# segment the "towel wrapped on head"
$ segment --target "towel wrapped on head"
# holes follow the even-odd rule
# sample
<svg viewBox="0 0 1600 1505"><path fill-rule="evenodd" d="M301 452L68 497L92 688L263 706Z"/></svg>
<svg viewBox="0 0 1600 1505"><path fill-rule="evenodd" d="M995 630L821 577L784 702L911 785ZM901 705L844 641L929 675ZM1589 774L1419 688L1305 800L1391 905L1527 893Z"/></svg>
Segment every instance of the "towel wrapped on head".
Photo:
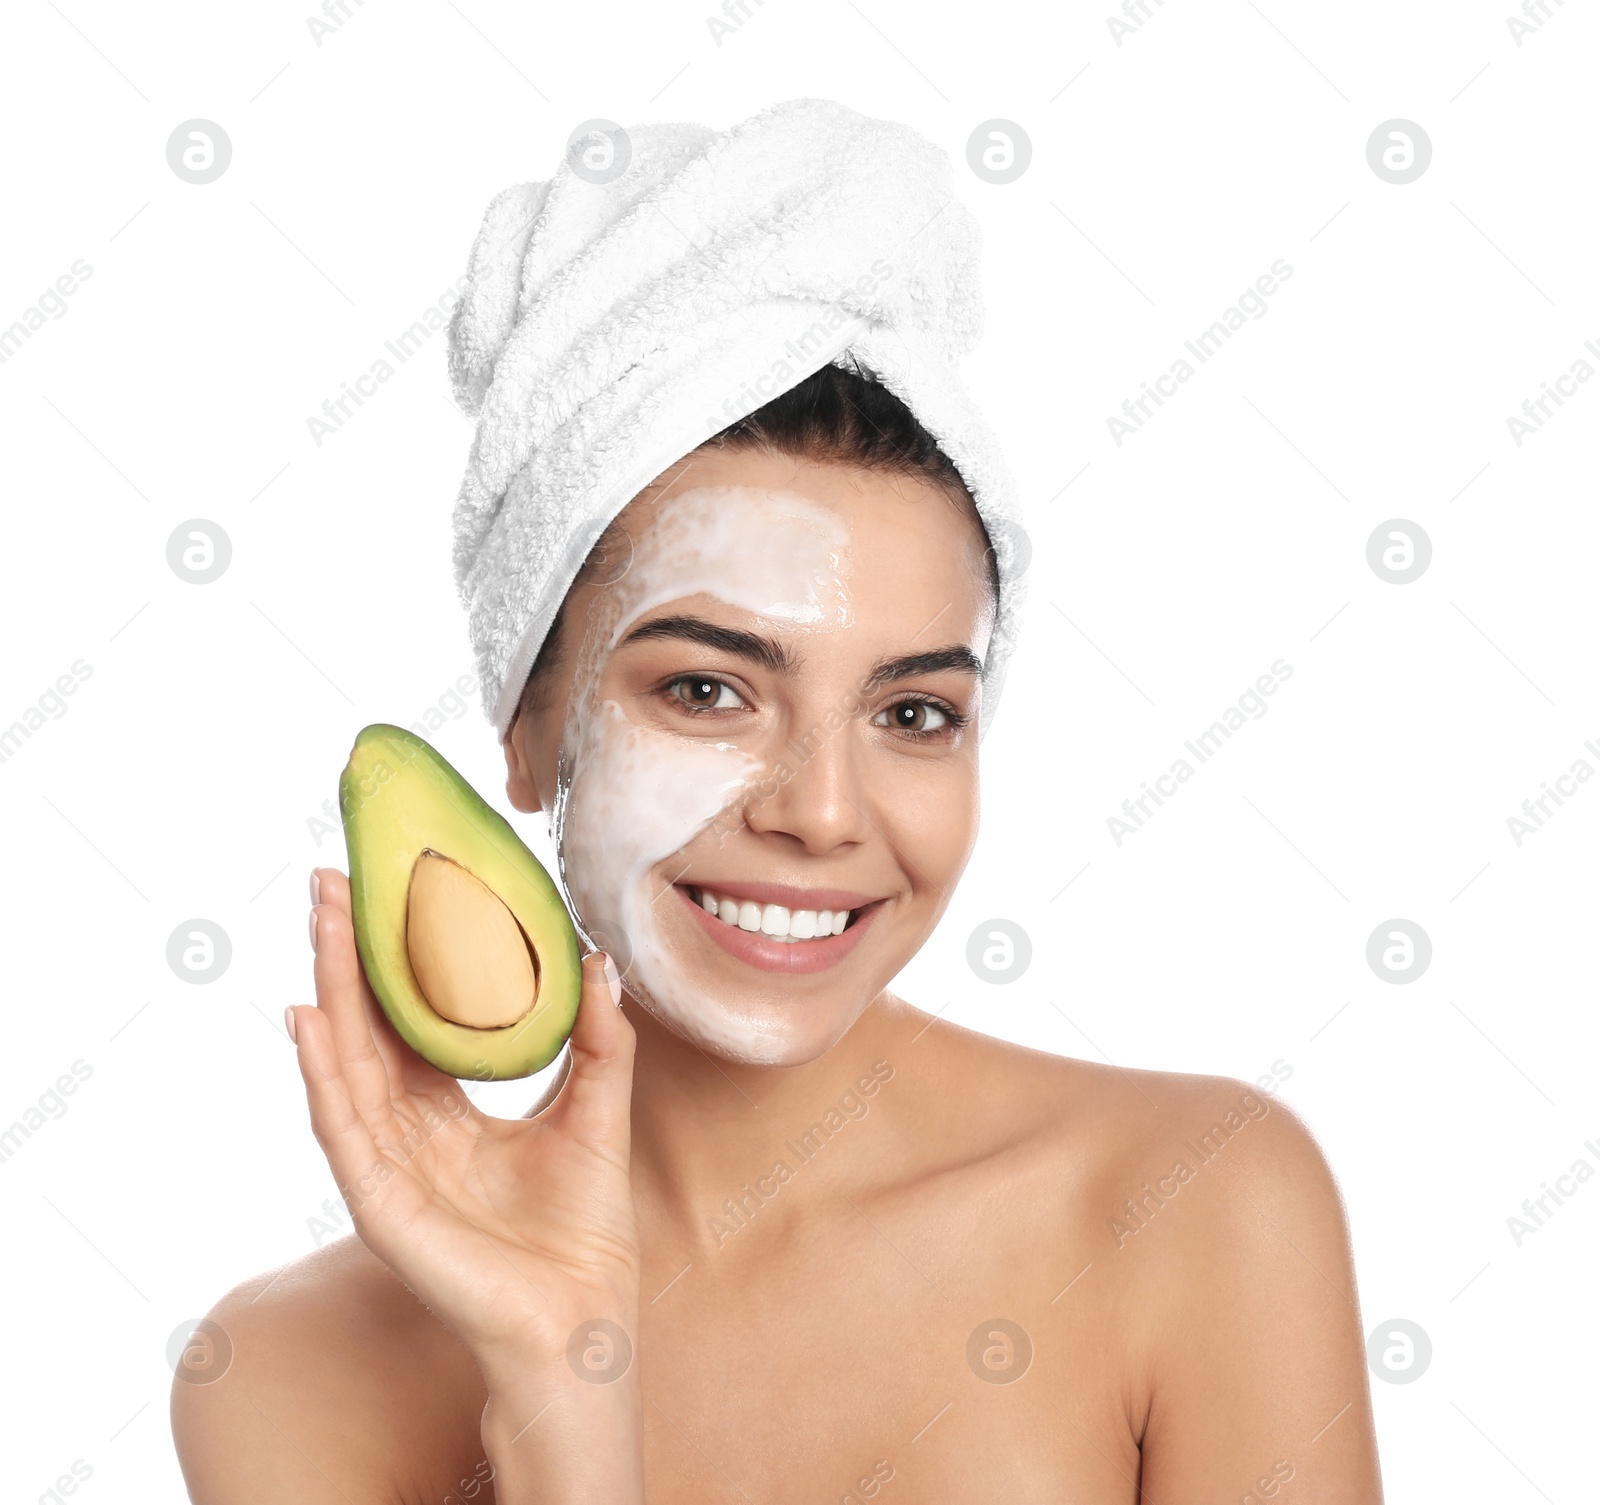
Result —
<svg viewBox="0 0 1600 1505"><path fill-rule="evenodd" d="M491 200L471 252L468 289L450 318L448 360L456 401L478 426L453 516L455 577L468 617L486 715L503 738L536 655L578 570L605 528L641 489L707 439L829 363L863 367L903 401L934 436L972 494L996 556L1001 598L987 660L980 732L990 723L1016 633L1027 547L1017 519L1014 485L994 435L966 394L955 365L981 333L977 222L954 196L949 157L915 130L821 99L796 99L772 106L723 132L690 123L611 128L584 155L579 141L550 180L511 186Z"/></svg>

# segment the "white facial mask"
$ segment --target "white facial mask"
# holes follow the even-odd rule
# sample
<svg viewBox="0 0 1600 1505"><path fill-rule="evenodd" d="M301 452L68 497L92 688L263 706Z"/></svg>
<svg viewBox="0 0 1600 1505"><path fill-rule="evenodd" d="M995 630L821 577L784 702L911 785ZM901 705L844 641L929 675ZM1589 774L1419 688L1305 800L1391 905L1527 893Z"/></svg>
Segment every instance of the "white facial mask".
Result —
<svg viewBox="0 0 1600 1505"><path fill-rule="evenodd" d="M816 628L848 624L852 618L842 570L848 531L839 518L799 493L733 486L700 487L664 499L623 576L597 593L577 659L562 742L551 830L572 908L589 936L633 957L624 980L630 993L675 1031L709 1049L756 1064L783 1060L792 1024L740 1006L740 999L710 996L664 941L654 905L671 874L653 882L650 871L688 843L767 772L763 759L729 744L671 733L630 721L618 702L598 699L598 685L612 648L643 614L667 602L700 593L783 622Z"/></svg>

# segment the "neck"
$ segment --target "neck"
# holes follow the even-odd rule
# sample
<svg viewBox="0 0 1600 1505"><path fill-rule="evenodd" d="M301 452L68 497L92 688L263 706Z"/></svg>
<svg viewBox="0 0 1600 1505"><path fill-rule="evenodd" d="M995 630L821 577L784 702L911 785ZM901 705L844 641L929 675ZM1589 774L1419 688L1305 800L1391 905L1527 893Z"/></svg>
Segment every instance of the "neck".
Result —
<svg viewBox="0 0 1600 1505"><path fill-rule="evenodd" d="M631 999L625 1004L637 1034L632 1105L631 1168L642 1225L692 1248L720 1248L757 1218L769 1224L794 1218L817 1194L834 1195L876 1163L910 1127L909 1104L896 1102L896 1076L904 1086L907 1046L924 1017L885 992L873 1001L839 1042L812 1062L791 1066L750 1065L714 1056L670 1030Z"/></svg>

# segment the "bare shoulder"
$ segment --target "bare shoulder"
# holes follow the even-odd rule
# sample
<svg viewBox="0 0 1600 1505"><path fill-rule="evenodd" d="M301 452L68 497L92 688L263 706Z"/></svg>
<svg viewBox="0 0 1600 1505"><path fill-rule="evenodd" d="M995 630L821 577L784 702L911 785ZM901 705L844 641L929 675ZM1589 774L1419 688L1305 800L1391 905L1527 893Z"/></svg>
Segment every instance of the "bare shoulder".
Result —
<svg viewBox="0 0 1600 1505"><path fill-rule="evenodd" d="M1355 1294L1344 1205L1328 1162L1304 1121L1276 1094L1293 1069L1281 1060L1256 1080L1134 1069L1029 1048L919 1015L898 1050L931 1103L961 1105L961 1113L928 1114L939 1126L938 1156L952 1164L978 1164L1041 1195L1039 1216L1050 1219L1048 1236L1062 1240L1082 1262L1098 1259L1153 1325L1237 1288L1260 1298L1269 1293L1261 1278L1270 1271L1285 1288L1309 1279L1328 1298L1352 1310Z"/></svg>
<svg viewBox="0 0 1600 1505"><path fill-rule="evenodd" d="M1141 1242L1162 1246L1171 1265L1198 1281L1224 1252L1236 1278L1253 1281L1287 1252L1319 1257L1331 1291L1347 1302L1354 1299L1343 1201L1326 1158L1303 1119L1277 1095L1271 1077L1252 1082L1221 1076L1118 1070L1136 1096L1108 1089L1102 1108L1115 1136L1101 1164L1107 1179L1107 1238L1118 1252ZM1173 1270L1163 1270L1162 1279L1171 1282Z"/></svg>
<svg viewBox="0 0 1600 1505"><path fill-rule="evenodd" d="M1253 1206L1264 1213L1299 1202L1331 1212L1342 1229L1343 1207L1326 1159L1303 1120L1275 1094L1293 1068L1281 1060L1253 1082L1227 1077L1126 1068L1032 1049L940 1021L928 1030L937 1064L928 1074L936 1092L971 1109L962 1115L961 1134L973 1144L1006 1148L1048 1162L1058 1174L1068 1168L1076 1200L1102 1208L1101 1225L1115 1248L1152 1226L1162 1210L1178 1205L1180 1192L1203 1184L1208 1194L1187 1198L1186 1230L1195 1238L1232 1236L1231 1224Z"/></svg>
<svg viewBox="0 0 1600 1505"><path fill-rule="evenodd" d="M452 1475L458 1458L474 1448L484 1395L476 1366L450 1333L358 1238L351 1234L283 1267L246 1280L223 1296L210 1310L204 1336L211 1346L207 1364L178 1372L171 1398L172 1431L191 1498L199 1505L250 1505L281 1500L364 1502L408 1498L416 1481Z"/></svg>
<svg viewBox="0 0 1600 1505"><path fill-rule="evenodd" d="M1119 1159L1157 1150L1172 1138L1175 1129L1207 1128L1212 1118L1233 1114L1240 1128L1273 1117L1288 1130L1286 1141L1305 1128L1271 1096L1293 1070L1282 1060L1253 1084L1229 1078L1125 1068L1016 1044L951 1022L895 1000L897 1035L894 1066L903 1064L932 1097L971 1105L963 1115L962 1135L1018 1141L1048 1156L1068 1148L1087 1174L1097 1165L1123 1179L1131 1165ZM1254 1144L1277 1136L1257 1135Z"/></svg>
<svg viewBox="0 0 1600 1505"><path fill-rule="evenodd" d="M1097 1238L1108 1255L1148 1247L1163 1284L1174 1290L1206 1270L1225 1252L1229 1268L1253 1280L1252 1259L1274 1261L1292 1245L1322 1261L1332 1290L1353 1301L1344 1205L1327 1159L1303 1119L1276 1092L1293 1070L1283 1061L1254 1081L1218 1076L1133 1069L1030 1051L1008 1063L1012 1082L1034 1103L1033 1141L1040 1153L1071 1165L1077 1213L1095 1216ZM1187 1272L1175 1287L1174 1271Z"/></svg>
<svg viewBox="0 0 1600 1505"><path fill-rule="evenodd" d="M1293 1070L1281 1062L1258 1080L1137 1070L1057 1056L996 1041L948 1036L968 1062L974 1118L1000 1125L1019 1179L1038 1190L1034 1228L1061 1251L1058 1270L1085 1272L1073 1316L1080 1343L1097 1334L1116 1376L1151 1498L1234 1498L1253 1481L1269 1496L1289 1477L1310 1481L1329 1498L1381 1500L1362 1325L1345 1207L1329 1163L1305 1122L1276 1093Z"/></svg>
<svg viewBox="0 0 1600 1505"><path fill-rule="evenodd" d="M1352 1248L1343 1200L1325 1155L1302 1118L1260 1081L1126 1069L1066 1060L1053 1070L1063 1100L1038 1141L1064 1170L1070 1225L1082 1233L1128 1365L1128 1415L1143 1454L1146 1485L1153 1497L1223 1497L1256 1480L1268 1495L1289 1478L1316 1479L1330 1497L1377 1501L1381 1495Z"/></svg>

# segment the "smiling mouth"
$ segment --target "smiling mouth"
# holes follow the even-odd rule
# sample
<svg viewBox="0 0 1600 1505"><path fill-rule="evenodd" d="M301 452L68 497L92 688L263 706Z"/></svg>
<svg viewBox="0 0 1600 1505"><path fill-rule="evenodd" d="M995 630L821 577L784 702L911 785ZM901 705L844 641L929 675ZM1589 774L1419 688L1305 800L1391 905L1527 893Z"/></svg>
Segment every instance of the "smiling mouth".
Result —
<svg viewBox="0 0 1600 1505"><path fill-rule="evenodd" d="M682 885L690 899L720 923L784 944L805 942L840 934L856 921L861 909L803 909L730 896L699 885Z"/></svg>

